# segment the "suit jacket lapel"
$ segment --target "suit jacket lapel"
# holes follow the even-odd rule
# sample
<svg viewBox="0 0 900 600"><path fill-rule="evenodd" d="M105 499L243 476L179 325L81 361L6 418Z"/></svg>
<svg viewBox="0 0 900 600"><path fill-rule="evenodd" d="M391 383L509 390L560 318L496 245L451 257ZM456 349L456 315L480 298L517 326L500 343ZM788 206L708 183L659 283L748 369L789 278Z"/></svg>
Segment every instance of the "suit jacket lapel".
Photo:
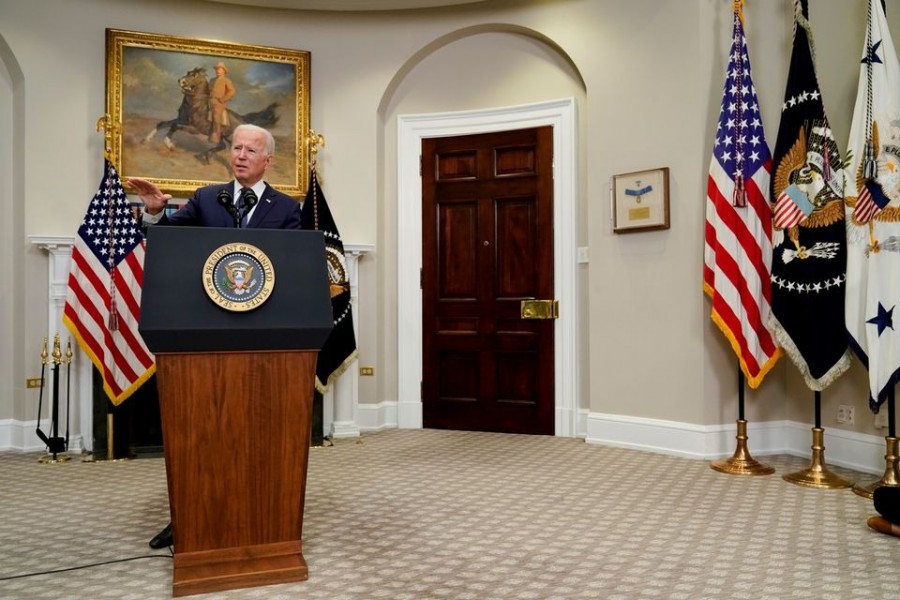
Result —
<svg viewBox="0 0 900 600"><path fill-rule="evenodd" d="M220 204L219 205L218 196L222 190L226 190L230 193L232 189L233 182L228 182L230 183L220 185L211 190L214 203L218 206L220 213L221 220L223 224L216 223L215 226L226 227L234 227L234 221L230 211Z"/></svg>
<svg viewBox="0 0 900 600"><path fill-rule="evenodd" d="M274 205L270 198L274 194L274 190L267 183L265 189L247 225L248 228L253 228L264 219L265 216Z"/></svg>

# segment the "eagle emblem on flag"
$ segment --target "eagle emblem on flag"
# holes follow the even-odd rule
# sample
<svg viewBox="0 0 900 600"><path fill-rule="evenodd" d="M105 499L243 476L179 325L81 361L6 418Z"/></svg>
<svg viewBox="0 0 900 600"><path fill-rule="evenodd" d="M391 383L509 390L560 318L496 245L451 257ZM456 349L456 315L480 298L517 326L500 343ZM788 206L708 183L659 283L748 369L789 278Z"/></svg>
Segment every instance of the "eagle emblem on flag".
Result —
<svg viewBox="0 0 900 600"><path fill-rule="evenodd" d="M843 317L846 282L846 261L844 192L846 169L825 112L812 53L812 34L806 2L794 2L794 37L790 66L773 160L775 166L772 181L773 262L772 267L772 309L770 324L779 343L785 350L811 390L822 391L849 368L849 352Z"/></svg>
<svg viewBox="0 0 900 600"><path fill-rule="evenodd" d="M846 193L847 289L845 320L851 348L868 371L870 409L876 413L900 378L900 332L893 328L893 310L900 302L900 289L896 284L900 262L900 188L900 65L881 1L869 0L856 103L851 124L847 156L849 162Z"/></svg>

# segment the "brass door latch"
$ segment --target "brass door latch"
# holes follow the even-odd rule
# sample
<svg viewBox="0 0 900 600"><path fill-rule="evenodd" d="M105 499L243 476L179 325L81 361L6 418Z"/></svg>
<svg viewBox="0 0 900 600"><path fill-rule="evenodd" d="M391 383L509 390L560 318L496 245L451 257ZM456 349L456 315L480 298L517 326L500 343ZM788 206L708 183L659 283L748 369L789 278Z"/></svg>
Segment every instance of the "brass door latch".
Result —
<svg viewBox="0 0 900 600"><path fill-rule="evenodd" d="M522 319L557 319L559 315L558 308L559 300L521 300L520 315Z"/></svg>

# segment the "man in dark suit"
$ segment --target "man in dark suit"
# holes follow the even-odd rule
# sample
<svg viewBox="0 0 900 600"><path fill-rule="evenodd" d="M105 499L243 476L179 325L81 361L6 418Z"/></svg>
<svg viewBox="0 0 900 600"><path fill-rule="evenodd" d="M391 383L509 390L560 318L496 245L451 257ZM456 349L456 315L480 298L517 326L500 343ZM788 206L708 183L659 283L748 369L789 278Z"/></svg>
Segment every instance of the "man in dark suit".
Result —
<svg viewBox="0 0 900 600"><path fill-rule="evenodd" d="M161 192L157 186L147 180L131 177L125 183L138 194L144 205L143 223L147 225L160 224L222 227L234 227L238 221L242 227L259 228L294 229L300 227L300 203L268 185L263 179L264 172L271 164L274 151L274 139L269 131L258 126L243 124L234 129L230 162L235 178L232 182L199 188L185 206L171 216L166 216L164 209L172 196Z"/></svg>
<svg viewBox="0 0 900 600"><path fill-rule="evenodd" d="M870 528L881 533L900 537L900 487L892 486L882 486L875 489L873 495L874 508L880 513L880 516L873 516L868 519L867 523Z"/></svg>
<svg viewBox="0 0 900 600"><path fill-rule="evenodd" d="M125 183L138 194L144 204L143 225L175 225L221 227L239 227L282 229L300 229L301 203L274 189L263 180L264 173L271 164L274 152L274 138L269 131L258 126L245 124L237 127L233 133L230 163L235 179L229 183L202 187L197 190L185 206L170 216L166 215L165 208L172 195L164 194L154 183L138 178L129 178ZM170 523L148 542L151 548L159 549L171 546L173 542L172 527Z"/></svg>

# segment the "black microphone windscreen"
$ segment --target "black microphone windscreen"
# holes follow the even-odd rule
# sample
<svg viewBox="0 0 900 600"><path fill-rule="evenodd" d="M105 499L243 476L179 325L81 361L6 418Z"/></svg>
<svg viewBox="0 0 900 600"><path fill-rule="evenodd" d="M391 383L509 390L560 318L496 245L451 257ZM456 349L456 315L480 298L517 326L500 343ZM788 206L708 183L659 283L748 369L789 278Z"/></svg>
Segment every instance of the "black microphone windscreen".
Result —
<svg viewBox="0 0 900 600"><path fill-rule="evenodd" d="M252 188L242 188L241 195L244 201L245 210L248 210L254 206L258 202L258 198Z"/></svg>
<svg viewBox="0 0 900 600"><path fill-rule="evenodd" d="M217 195L217 200L219 204L226 207L233 204L231 192L227 188L223 188Z"/></svg>

